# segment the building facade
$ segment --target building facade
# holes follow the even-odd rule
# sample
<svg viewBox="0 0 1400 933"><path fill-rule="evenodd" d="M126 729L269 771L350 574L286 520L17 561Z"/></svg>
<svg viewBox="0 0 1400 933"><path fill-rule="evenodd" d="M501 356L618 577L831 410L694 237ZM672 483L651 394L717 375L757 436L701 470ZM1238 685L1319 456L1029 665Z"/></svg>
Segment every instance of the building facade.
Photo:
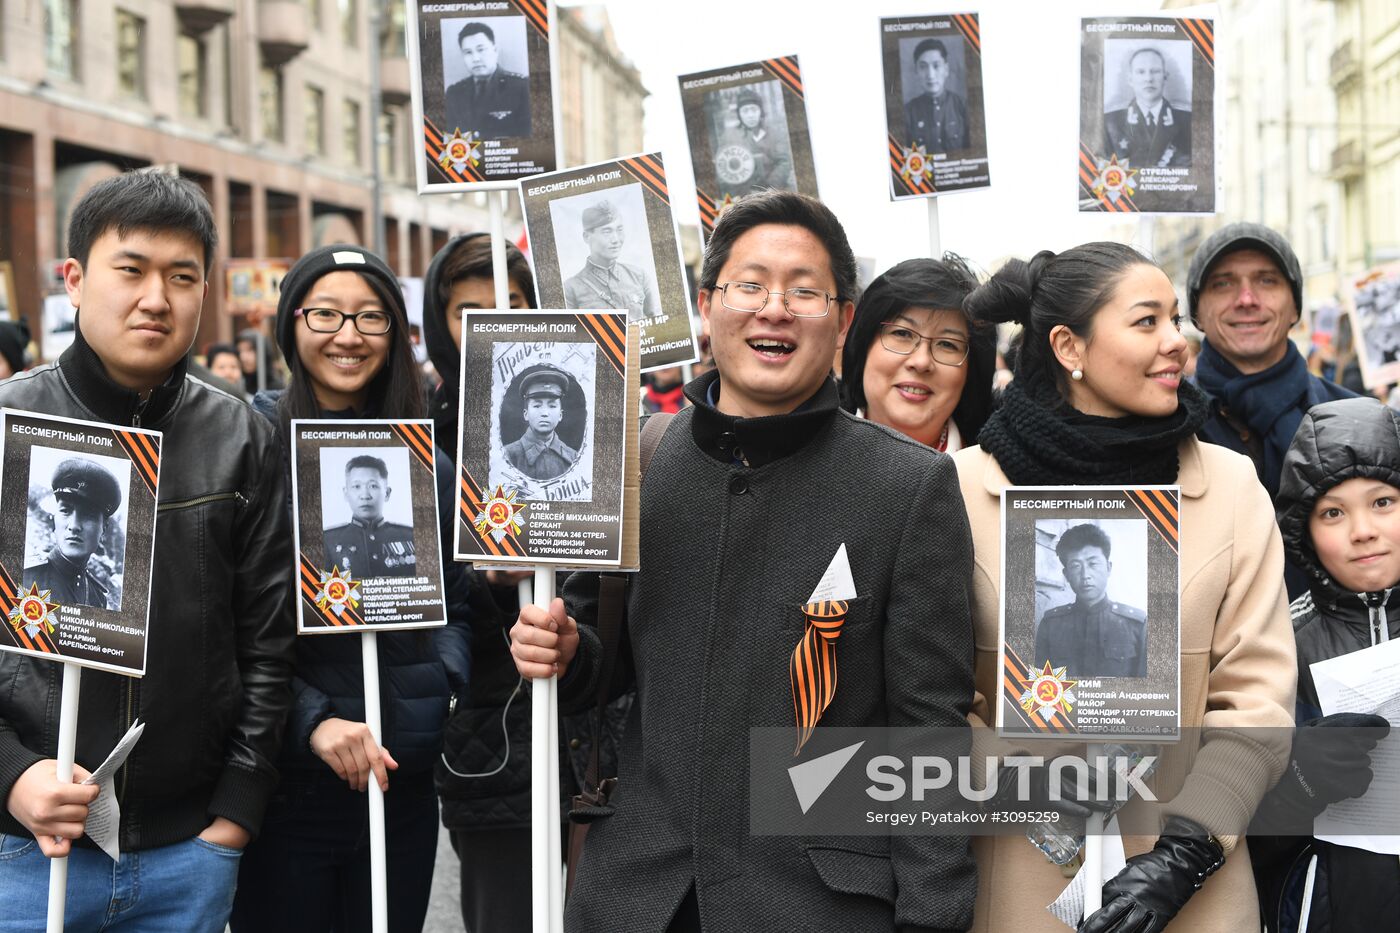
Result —
<svg viewBox="0 0 1400 933"><path fill-rule="evenodd" d="M422 275L432 254L456 232L488 228L486 194L419 196L415 191L409 73L404 40L406 15L402 0L35 0L0 3L0 255L13 269L16 306L39 335L42 298L62 289L57 270L66 254L66 220L74 203L94 184L127 168L166 164L198 182L209 196L221 237L216 262L233 258L293 258L320 244L347 241L377 248L373 219L376 189L383 218L383 254L400 275ZM576 151L566 145L566 165L591 157L609 136L594 133L591 122L616 126L615 144L637 142L601 158L640 148L642 88L636 72L622 61L604 19L589 11L563 10L561 59L574 67L559 84L566 113L585 112ZM225 312L223 277L216 266L195 346L229 338L244 322ZM377 57L382 91L378 106L372 101L370 76ZM519 235L518 209L513 207L507 235Z"/></svg>
<svg viewBox="0 0 1400 933"><path fill-rule="evenodd" d="M1154 223L1150 241L1153 253L1183 290L1191 257L1206 236L1220 225L1239 220L1259 221L1283 232L1295 247L1304 273L1304 314L1339 301L1349 277L1385 260L1400 258L1400 225L1395 221L1400 203L1400 0L1222 0L1217 35L1225 100L1220 116L1222 197L1220 213L1210 218L1162 218ZM1193 5L1187 0L1167 0L1165 8Z"/></svg>

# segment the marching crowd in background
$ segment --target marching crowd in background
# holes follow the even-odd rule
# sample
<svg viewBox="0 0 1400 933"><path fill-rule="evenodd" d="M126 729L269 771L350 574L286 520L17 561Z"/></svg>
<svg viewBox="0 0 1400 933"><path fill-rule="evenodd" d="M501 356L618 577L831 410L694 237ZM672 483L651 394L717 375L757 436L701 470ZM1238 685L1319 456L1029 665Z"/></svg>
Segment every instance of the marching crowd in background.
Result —
<svg viewBox="0 0 1400 933"><path fill-rule="evenodd" d="M150 931L346 931L370 929L368 782L385 790L390 930L418 931L424 923L440 824L460 857L462 922L473 933L530 929L530 678L559 676L564 795L584 788L593 751L618 785L589 828L565 911L570 931L831 930L1050 932L1064 926L1044 909L1067 883L1063 871L1021 836L760 836L749 832L749 729L794 724L788 665L807 590L844 544L856 590L838 644L842 679L821 714L821 726L992 726L999 688L1000 492L1009 486L1177 485L1181 491L1180 742L1163 751L1153 785L1161 804L1157 833L1124 838L1128 865L1103 883L1103 906L1078 927L1091 933L1346 931L1389 928L1400 913L1400 860L1311 837L1311 816L1368 788L1370 751L1389 728L1381 716L1324 715L1308 664L1400 638L1400 431L1391 408L1316 373L1289 337L1302 308L1300 263L1286 239L1257 223L1229 224L1204 242L1190 265L1184 307L1162 269L1131 247L1102 241L1010 262L986 278L955 257L906 259L858 290L854 255L839 220L820 201L777 190L743 198L723 212L708 242L697 286L704 354L687 383L678 367L649 375L642 407L661 426L643 476L640 515L642 571L629 577L622 603L622 643L613 658L600 636L600 574L574 572L548 609L518 603L519 573L446 562L447 626L380 635L383 742L367 729L358 639L296 637L287 426L292 418L432 418L443 543L452 540L462 312L495 306L489 236L476 232L449 241L427 269L422 336L434 378L415 360L402 288L381 258L357 246L321 247L300 258L283 281L273 336L286 376L256 333L190 357L218 233L199 187L167 174L125 174L94 187L74 209L63 277L79 317L73 345L55 362L26 369L27 334L0 324L1 406L162 431L164 439L146 676L138 680L94 671L83 677L74 782L103 760L135 717L148 725L119 776L121 860L115 863L83 835L97 787L57 780L58 666L0 652L0 932L43 929L50 858L68 857L68 929ZM1033 802L1015 797L1017 770L1003 766L991 804L1090 810L1046 793L1044 768L1032 773ZM528 262L507 247L510 307L536 306ZM1269 813L1304 817L1292 837L1244 831ZM1346 383L1348 360L1332 357L1329 372ZM1204 335L1193 348L1183 317Z"/></svg>

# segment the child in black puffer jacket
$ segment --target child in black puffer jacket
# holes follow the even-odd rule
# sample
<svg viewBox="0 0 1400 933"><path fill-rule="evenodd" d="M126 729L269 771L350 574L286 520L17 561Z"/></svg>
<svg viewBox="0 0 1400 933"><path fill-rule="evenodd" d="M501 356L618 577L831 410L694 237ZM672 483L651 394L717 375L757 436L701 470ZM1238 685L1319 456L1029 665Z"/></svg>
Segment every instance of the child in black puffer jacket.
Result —
<svg viewBox="0 0 1400 933"><path fill-rule="evenodd" d="M1323 716L1310 664L1400 638L1400 434L1394 412L1374 399L1356 398L1315 405L1304 418L1286 456L1276 505L1280 530L1291 562L1307 571L1310 587L1291 607L1298 657L1297 728L1291 761L1278 785L1261 804L1253 828L1266 832L1294 831L1290 836L1251 835L1249 842L1268 930L1278 933L1333 933L1392 928L1400 914L1400 858L1315 839L1310 836L1312 819L1333 802L1363 794L1371 783L1370 751L1389 732L1385 718L1351 713Z"/></svg>

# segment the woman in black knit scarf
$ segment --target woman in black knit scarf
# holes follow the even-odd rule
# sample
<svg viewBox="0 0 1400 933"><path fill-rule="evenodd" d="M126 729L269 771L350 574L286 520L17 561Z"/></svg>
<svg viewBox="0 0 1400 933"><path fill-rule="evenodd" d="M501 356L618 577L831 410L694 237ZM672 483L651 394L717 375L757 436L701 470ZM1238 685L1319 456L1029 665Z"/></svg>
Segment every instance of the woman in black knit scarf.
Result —
<svg viewBox="0 0 1400 933"><path fill-rule="evenodd" d="M1080 924L1079 933L1226 933L1259 927L1249 860L1231 856L1254 808L1286 764L1286 741L1271 745L1252 738L1269 730L1286 737L1293 701L1293 642L1282 578L1282 548L1268 498L1247 458L1194 438L1209 412L1204 394L1182 378L1187 354L1175 292L1165 273L1129 246L1092 242L1058 254L1043 251L1028 262L1013 260L966 298L963 309L974 321L1020 323L1023 333L1013 381L978 437L979 446L955 454L975 548L972 602L977 649L974 724L991 724L990 706L1002 691L998 652L1002 576L1000 493L1008 486L1177 486L1180 493L1179 655L1176 662L1182 740L1161 756L1153 787L1160 805L1160 836L1127 837L1128 866L1103 884L1103 907ZM1038 906L1053 901L1065 884L1061 871L1024 838L978 840L979 875L1016 879L1016 898L993 890L980 892L974 933L1016 929L1024 933L1047 933L1064 925ZM1097 618L1085 637L1103 638L1112 630ZM1149 675L1167 659L1147 652ZM1158 628L1178 621L1150 619L1141 623Z"/></svg>

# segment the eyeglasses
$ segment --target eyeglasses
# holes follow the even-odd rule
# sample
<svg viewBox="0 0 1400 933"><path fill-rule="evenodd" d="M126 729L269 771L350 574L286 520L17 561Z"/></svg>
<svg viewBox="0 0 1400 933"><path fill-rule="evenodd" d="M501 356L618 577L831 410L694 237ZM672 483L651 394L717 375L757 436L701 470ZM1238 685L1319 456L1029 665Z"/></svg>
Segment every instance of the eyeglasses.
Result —
<svg viewBox="0 0 1400 933"><path fill-rule="evenodd" d="M794 317L820 318L827 315L831 303L837 298L822 290L802 287L776 291L754 283L738 282L728 282L717 285L723 307L735 311L749 313L757 313L765 307L771 295L780 295L786 310Z"/></svg>
<svg viewBox="0 0 1400 933"><path fill-rule="evenodd" d="M944 336L931 337L922 335L903 324L886 322L880 326L879 338L883 347L891 352L902 355L913 354L921 342L926 341L930 344L930 353L935 362L950 366L962 366L969 355L970 347L968 342L959 338Z"/></svg>
<svg viewBox="0 0 1400 933"><path fill-rule="evenodd" d="M357 331L363 336L375 336L387 334L392 328L393 319L388 312L381 310L367 310L352 314L329 308L304 308L295 310L295 315L304 317L310 330L321 333L339 333L347 319L352 321Z"/></svg>

